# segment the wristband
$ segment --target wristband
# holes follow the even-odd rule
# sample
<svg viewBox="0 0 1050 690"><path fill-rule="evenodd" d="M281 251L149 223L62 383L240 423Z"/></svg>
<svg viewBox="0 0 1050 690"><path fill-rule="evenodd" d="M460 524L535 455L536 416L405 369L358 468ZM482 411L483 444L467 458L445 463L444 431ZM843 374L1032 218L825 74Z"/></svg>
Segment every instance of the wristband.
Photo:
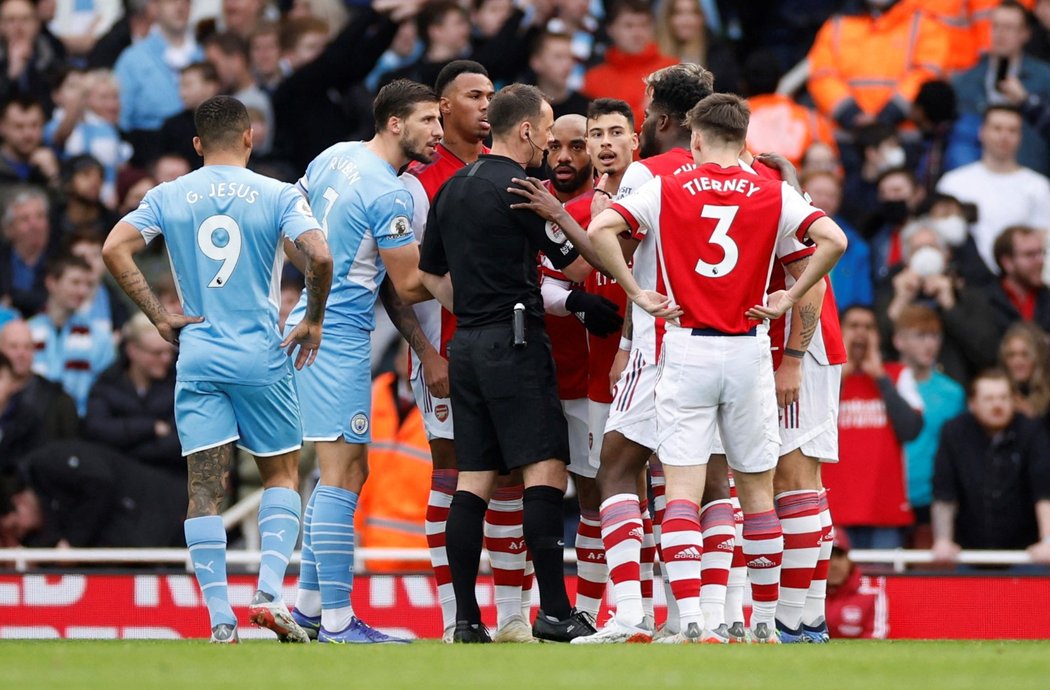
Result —
<svg viewBox="0 0 1050 690"><path fill-rule="evenodd" d="M784 355L800 359L804 358L805 354L805 351L789 348L785 348Z"/></svg>
<svg viewBox="0 0 1050 690"><path fill-rule="evenodd" d="M599 193L604 194L611 199L612 195L607 191L602 189L596 188L592 189L595 193Z"/></svg>
<svg viewBox="0 0 1050 690"><path fill-rule="evenodd" d="M632 340L625 337L621 337L619 345L620 350L630 351L632 348Z"/></svg>

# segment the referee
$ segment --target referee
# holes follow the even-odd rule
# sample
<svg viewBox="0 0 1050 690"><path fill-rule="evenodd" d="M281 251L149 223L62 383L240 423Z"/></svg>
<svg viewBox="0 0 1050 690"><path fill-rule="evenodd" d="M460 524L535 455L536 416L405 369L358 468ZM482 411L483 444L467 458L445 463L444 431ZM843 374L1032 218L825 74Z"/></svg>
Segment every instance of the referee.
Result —
<svg viewBox="0 0 1050 690"><path fill-rule="evenodd" d="M544 329L543 306L537 279L536 253L541 251L572 280L583 281L591 269L559 228L529 210L511 210L521 199L507 191L513 178L523 178L524 168L541 166L554 118L552 108L537 88L516 83L499 91L489 103L488 115L493 141L492 151L458 172L440 189L430 209L419 262L425 285L457 318L457 330L449 346L449 373L459 477L447 522L446 545L457 605L455 642L490 642L487 631L482 624L475 591L483 534L483 518L498 475L520 467L524 477L524 537L534 563L542 605L532 629L537 638L563 642L595 632L589 617L572 609L564 588L562 507L569 455L566 422L559 402L550 344Z"/></svg>

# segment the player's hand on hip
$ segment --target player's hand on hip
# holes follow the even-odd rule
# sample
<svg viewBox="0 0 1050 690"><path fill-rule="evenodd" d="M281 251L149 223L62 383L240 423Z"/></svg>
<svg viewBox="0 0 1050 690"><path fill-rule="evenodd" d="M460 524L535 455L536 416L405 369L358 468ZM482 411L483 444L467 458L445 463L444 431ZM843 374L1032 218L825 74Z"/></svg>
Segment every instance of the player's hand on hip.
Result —
<svg viewBox="0 0 1050 690"><path fill-rule="evenodd" d="M759 320L766 319L774 320L782 316L794 305L794 301L787 291L781 290L773 293L768 296L766 305L756 305L746 311L746 317Z"/></svg>
<svg viewBox="0 0 1050 690"><path fill-rule="evenodd" d="M204 321L204 317L167 313L155 324L161 336L168 342L173 345L179 345L179 336L182 329L189 324L200 323Z"/></svg>
<svg viewBox="0 0 1050 690"><path fill-rule="evenodd" d="M528 177L524 179L516 178L511 179L518 187L508 187L506 191L521 197L527 201L511 204L511 209L519 209L530 210L546 220L553 222L559 213L563 211L562 203L549 192L538 178Z"/></svg>
<svg viewBox="0 0 1050 690"><path fill-rule="evenodd" d="M783 408L789 407L798 401L802 377L802 359L785 355L775 373L775 385L778 407Z"/></svg>
<svg viewBox="0 0 1050 690"><path fill-rule="evenodd" d="M591 217L593 218L603 211L610 207L612 203L612 198L611 193L607 191L609 177L609 173L603 173L595 186L591 204Z"/></svg>
<svg viewBox="0 0 1050 690"><path fill-rule="evenodd" d="M296 325L281 344L281 348L286 350L286 354L290 357L298 350L294 365L297 370L301 370L305 366L311 366L316 357L322 338L322 325L304 320Z"/></svg>
<svg viewBox="0 0 1050 690"><path fill-rule="evenodd" d="M448 374L448 361L435 350L429 350L421 359L421 363L425 384L433 396L437 398L448 398L450 394Z"/></svg>
<svg viewBox="0 0 1050 690"><path fill-rule="evenodd" d="M675 325L678 325L678 319L683 313L680 307L674 303L670 298L655 291L643 290L632 300L650 314L657 318L661 318Z"/></svg>

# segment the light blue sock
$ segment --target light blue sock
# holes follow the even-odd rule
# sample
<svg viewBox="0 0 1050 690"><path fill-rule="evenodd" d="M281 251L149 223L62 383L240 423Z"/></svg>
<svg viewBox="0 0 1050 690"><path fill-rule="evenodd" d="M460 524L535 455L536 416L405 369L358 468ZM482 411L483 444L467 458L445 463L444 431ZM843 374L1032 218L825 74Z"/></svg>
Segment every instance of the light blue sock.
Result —
<svg viewBox="0 0 1050 690"><path fill-rule="evenodd" d="M315 504L310 527L311 548L316 562L322 609L344 609L351 606L350 601L352 588L354 557L354 516L358 499L358 494L340 488L329 486L319 486L315 493Z"/></svg>
<svg viewBox="0 0 1050 690"><path fill-rule="evenodd" d="M297 491L286 488L269 488L264 491L259 511L258 518L261 540L261 558L258 585L258 589L272 596L277 600L282 600L283 582L288 563L298 538L301 506L301 498Z"/></svg>
<svg viewBox="0 0 1050 690"><path fill-rule="evenodd" d="M226 573L226 546L227 536L220 516L206 516L188 519L184 523L185 536L197 580L209 611L211 628L221 624L236 625L236 618L229 603Z"/></svg>
<svg viewBox="0 0 1050 690"><path fill-rule="evenodd" d="M320 615L321 608L320 593L316 561L312 548L311 525L317 494L317 487L315 487L306 506L303 516L303 541L297 595L295 607L302 613L311 617Z"/></svg>

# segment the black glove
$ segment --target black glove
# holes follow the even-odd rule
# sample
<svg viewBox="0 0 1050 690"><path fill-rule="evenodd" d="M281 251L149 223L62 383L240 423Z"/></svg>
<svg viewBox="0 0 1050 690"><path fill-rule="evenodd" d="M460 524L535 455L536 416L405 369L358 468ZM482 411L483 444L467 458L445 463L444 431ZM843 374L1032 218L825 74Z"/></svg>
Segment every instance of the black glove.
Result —
<svg viewBox="0 0 1050 690"><path fill-rule="evenodd" d="M599 295L588 293L582 290L573 290L565 301L566 309L577 316L588 331L599 337L604 337L619 331L622 326L623 319L618 313L617 304Z"/></svg>

